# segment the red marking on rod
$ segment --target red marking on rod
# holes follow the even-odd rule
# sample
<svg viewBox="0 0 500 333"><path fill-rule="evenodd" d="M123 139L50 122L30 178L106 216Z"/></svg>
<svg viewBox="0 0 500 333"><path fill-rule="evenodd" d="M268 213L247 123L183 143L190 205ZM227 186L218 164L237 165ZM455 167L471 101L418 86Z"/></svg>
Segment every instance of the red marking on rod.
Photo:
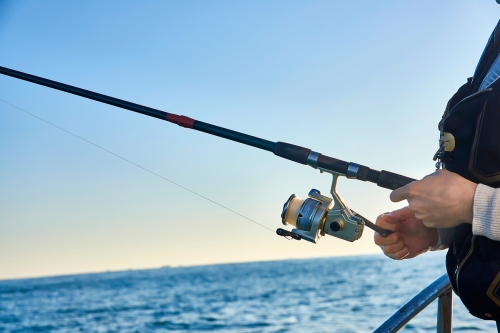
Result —
<svg viewBox="0 0 500 333"><path fill-rule="evenodd" d="M168 112L166 119L168 121L176 124L183 127L190 128L192 129L194 124L194 119L184 116L181 115L181 116L175 114L169 113Z"/></svg>

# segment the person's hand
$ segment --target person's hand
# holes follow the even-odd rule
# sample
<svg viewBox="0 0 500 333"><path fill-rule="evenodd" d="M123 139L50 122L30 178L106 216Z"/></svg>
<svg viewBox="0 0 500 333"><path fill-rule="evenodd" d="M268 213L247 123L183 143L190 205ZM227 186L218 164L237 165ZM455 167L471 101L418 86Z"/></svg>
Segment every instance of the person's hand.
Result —
<svg viewBox="0 0 500 333"><path fill-rule="evenodd" d="M427 227L434 228L449 228L457 226L464 223L472 223L473 215L473 208L474 196L477 185L474 183L456 174L445 170L439 170L425 177L421 180L413 182L393 191L390 195L390 199L394 202L398 202L407 199L409 208L415 212L415 217L423 222Z"/></svg>
<svg viewBox="0 0 500 333"><path fill-rule="evenodd" d="M417 219L414 212L407 207L388 213L386 213L379 216L376 221L376 225L383 228L394 232L385 238L375 232L375 243L381 247L385 255L393 259L397 260L414 258L418 255L426 252L434 246L437 245L438 239L437 229L426 227L421 220Z"/></svg>

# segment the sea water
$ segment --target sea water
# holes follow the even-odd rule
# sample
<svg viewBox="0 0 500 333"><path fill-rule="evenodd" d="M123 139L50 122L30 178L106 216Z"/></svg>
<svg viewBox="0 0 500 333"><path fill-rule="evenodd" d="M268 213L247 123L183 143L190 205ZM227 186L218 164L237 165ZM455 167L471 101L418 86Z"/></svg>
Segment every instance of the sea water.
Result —
<svg viewBox="0 0 500 333"><path fill-rule="evenodd" d="M393 261L380 255L300 260L294 260L155 269L0 281L0 332L260 332L371 332L412 297L444 273L444 254L425 254L413 260ZM494 323L482 321L471 316L458 299L454 297L453 332L496 332ZM406 325L402 332L435 332L437 307L436 301Z"/></svg>

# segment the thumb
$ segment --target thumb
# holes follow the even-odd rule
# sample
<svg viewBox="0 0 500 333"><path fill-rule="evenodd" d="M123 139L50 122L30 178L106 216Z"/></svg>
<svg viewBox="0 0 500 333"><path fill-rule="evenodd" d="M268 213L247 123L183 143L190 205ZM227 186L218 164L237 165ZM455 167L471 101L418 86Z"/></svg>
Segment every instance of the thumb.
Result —
<svg viewBox="0 0 500 333"><path fill-rule="evenodd" d="M394 217L387 213L379 216L376 221L376 225L384 229L389 230L393 232L398 231L400 227L398 219Z"/></svg>
<svg viewBox="0 0 500 333"><path fill-rule="evenodd" d="M411 217L413 217L415 216L415 212L411 210L408 206L407 206L400 209L393 211L389 214L390 217L395 219L399 221L403 221Z"/></svg>

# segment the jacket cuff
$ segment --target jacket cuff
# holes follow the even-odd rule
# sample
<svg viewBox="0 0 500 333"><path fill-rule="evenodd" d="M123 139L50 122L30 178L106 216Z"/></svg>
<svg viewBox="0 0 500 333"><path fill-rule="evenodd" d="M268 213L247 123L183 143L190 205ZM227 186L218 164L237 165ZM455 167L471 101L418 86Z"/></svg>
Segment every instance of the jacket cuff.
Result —
<svg viewBox="0 0 500 333"><path fill-rule="evenodd" d="M435 246L430 249L430 251L437 251L447 249L453 240L455 232L455 228L437 228L439 237L438 242Z"/></svg>
<svg viewBox="0 0 500 333"><path fill-rule="evenodd" d="M478 184L475 194L474 199L472 230L473 234L483 236L496 241L500 241L500 190L482 184Z"/></svg>

